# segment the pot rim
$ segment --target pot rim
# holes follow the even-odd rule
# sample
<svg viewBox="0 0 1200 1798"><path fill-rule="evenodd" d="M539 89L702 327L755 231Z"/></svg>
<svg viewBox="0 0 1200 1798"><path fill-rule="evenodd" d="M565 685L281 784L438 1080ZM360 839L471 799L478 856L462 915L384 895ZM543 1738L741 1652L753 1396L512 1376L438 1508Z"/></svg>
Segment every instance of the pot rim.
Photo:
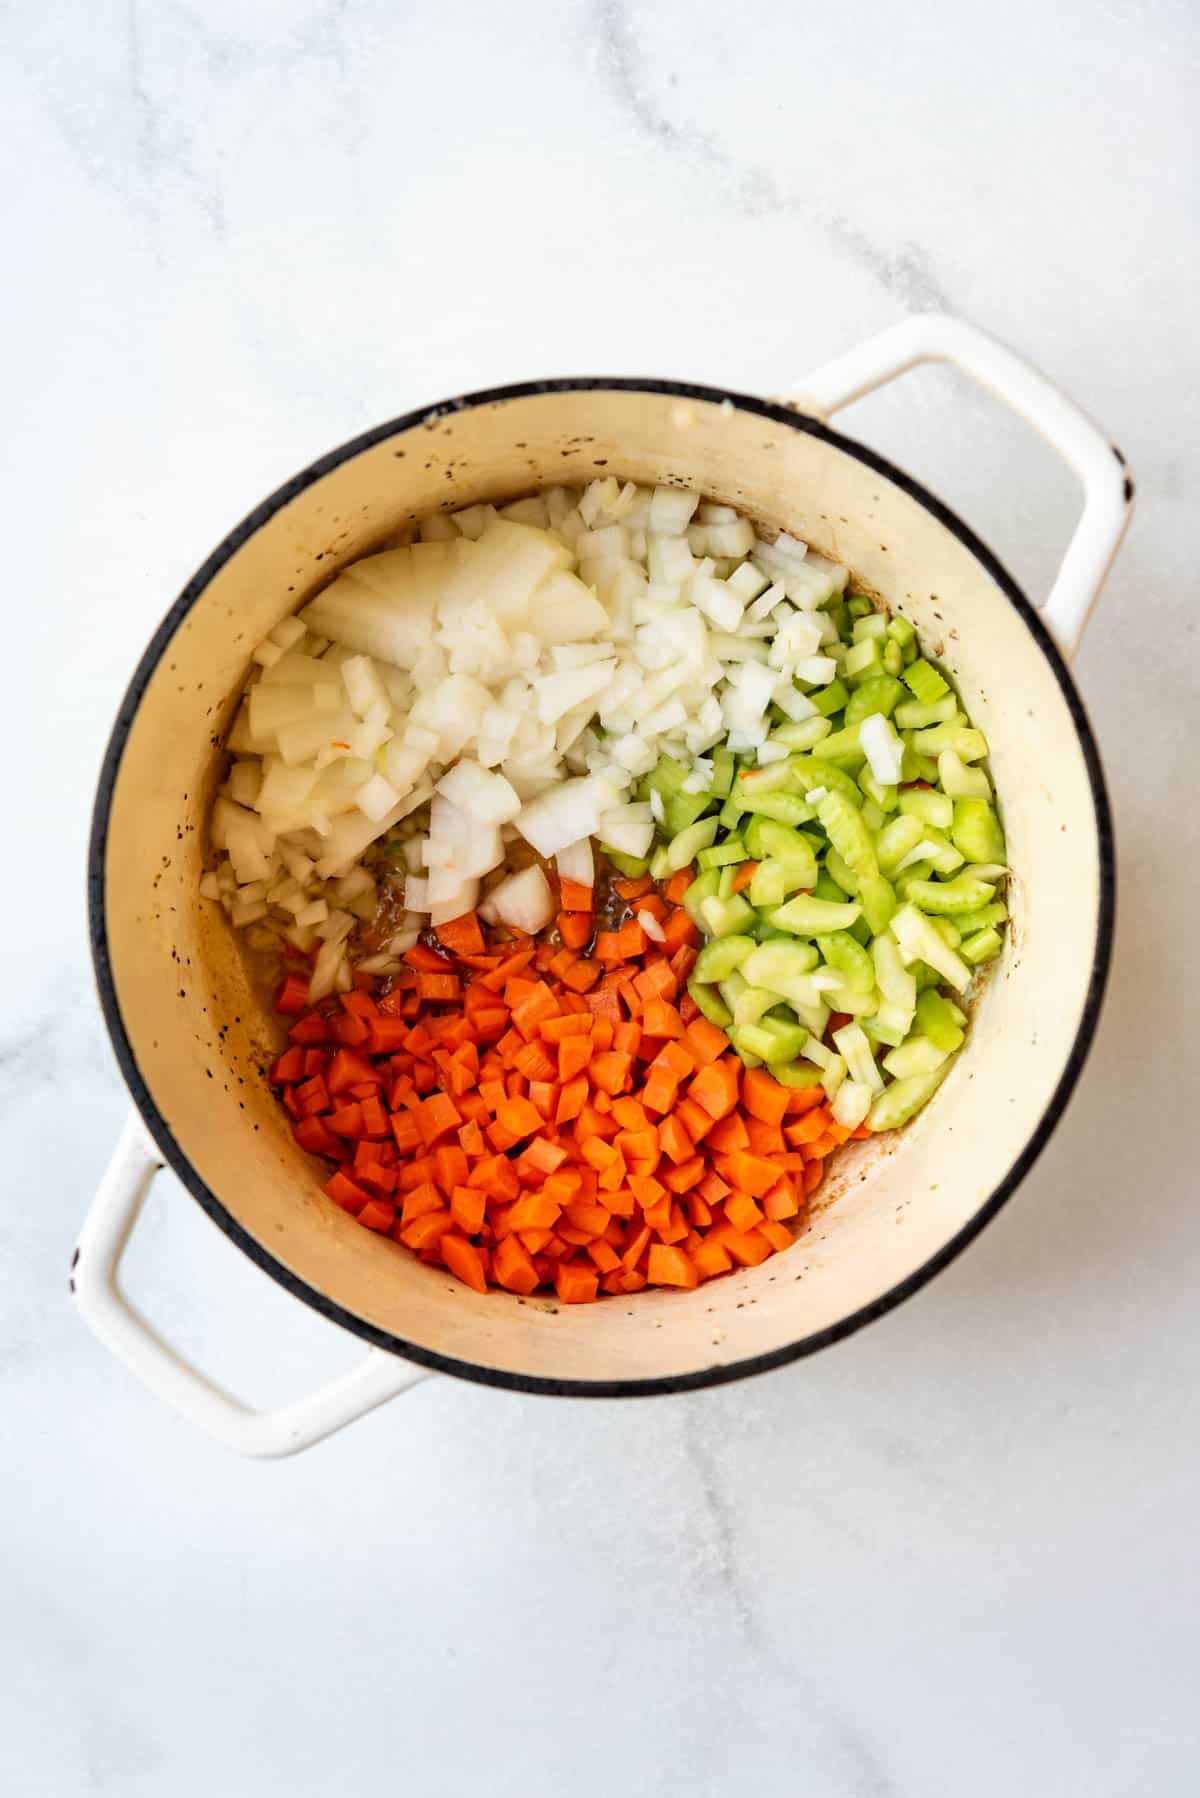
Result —
<svg viewBox="0 0 1200 1798"><path fill-rule="evenodd" d="M890 461L804 412L778 402L717 387L657 378L588 376L555 378L502 385L410 411L369 429L319 458L277 488L232 529L187 583L149 641L121 701L103 759L92 816L87 866L88 926L94 973L103 1015L120 1070L143 1121L173 1172L222 1232L290 1294L366 1342L431 1369L491 1387L552 1396L609 1398L681 1393L721 1385L797 1361L849 1336L896 1308L952 1263L1005 1205L1045 1148L1079 1080L1094 1038L1111 964L1115 909L1115 852L1111 812L1099 752L1084 705L1060 651L1038 613L1011 575L972 530L926 488ZM979 561L1016 610L1053 672L1070 714L1086 768L1096 819L1100 890L1095 944L1087 993L1065 1067L1025 1147L971 1219L926 1262L875 1300L837 1322L773 1351L694 1372L646 1379L580 1380L543 1377L497 1369L425 1348L379 1328L354 1314L285 1267L235 1219L189 1161L149 1092L121 1016L107 942L105 868L112 797L126 744L144 692L176 631L221 568L280 509L336 468L377 444L436 418L543 393L645 392L733 407L821 439L858 460L914 498Z"/></svg>

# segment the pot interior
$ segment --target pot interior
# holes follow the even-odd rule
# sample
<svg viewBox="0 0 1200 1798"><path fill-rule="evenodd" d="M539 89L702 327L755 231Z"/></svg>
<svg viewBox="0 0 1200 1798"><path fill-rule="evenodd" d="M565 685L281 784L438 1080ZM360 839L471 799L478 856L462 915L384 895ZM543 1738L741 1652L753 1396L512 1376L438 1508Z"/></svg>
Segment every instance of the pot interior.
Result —
<svg viewBox="0 0 1200 1798"><path fill-rule="evenodd" d="M159 634L128 697L110 755L111 795L102 790L97 847L103 851L97 949L104 995L127 1077L159 1139L207 1207L270 1267L354 1328L487 1379L603 1383L713 1376L759 1357L785 1356L885 1300L954 1243L1020 1171L1065 1078L1069 1088L1105 925L1097 804L1103 804L1061 676L999 578L917 492L829 433L774 408L690 391L567 386L480 400L399 423L295 481L242 527L191 586ZM926 1111L904 1133L855 1146L839 1162L808 1230L787 1254L689 1293L649 1293L572 1309L546 1297L482 1296L357 1225L320 1191L317 1165L297 1148L262 1074L281 1037L252 991L223 913L198 895L209 801L220 770L222 740L258 639L346 565L428 510L514 497L551 482L583 483L599 473L686 485L791 531L842 562L916 626L926 647L951 669L975 722L986 732L1011 855L1010 931L957 1066Z"/></svg>

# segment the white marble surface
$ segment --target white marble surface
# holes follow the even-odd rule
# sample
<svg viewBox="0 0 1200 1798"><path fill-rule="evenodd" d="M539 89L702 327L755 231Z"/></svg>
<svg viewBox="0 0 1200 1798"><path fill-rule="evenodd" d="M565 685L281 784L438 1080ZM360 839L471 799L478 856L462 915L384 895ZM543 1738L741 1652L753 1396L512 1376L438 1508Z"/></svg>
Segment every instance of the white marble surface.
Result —
<svg viewBox="0 0 1200 1798"><path fill-rule="evenodd" d="M416 1798L812 1794L817 1798L1182 1798L1200 1785L1195 1689L1197 1251L1195 987L1175 950L1200 878L1188 724L1196 714L1197 14L1189 4L923 0L911 5L581 1L205 0L22 0L5 11L2 106L9 265L2 289L9 627L0 1101L5 1197L0 1219L0 1785L15 1796L158 1798L390 1789ZM1141 486L1138 519L1077 665L1112 778L1124 878L1113 986L1084 1087L1033 1177L967 1256L899 1312L833 1352L750 1384L676 1401L562 1404L436 1380L297 1462L236 1463L148 1398L83 1332L66 1300L69 1249L126 1105L92 998L83 924L83 851L94 775L114 708L141 645L185 578L238 516L311 456L388 414L469 387L550 372L650 372L769 390L914 307L959 310L1014 342L1086 404L1125 448ZM292 1395L357 1353L243 1262L174 1183L162 1180L132 1255L131 1289L171 1335L252 1400ZM1046 584L1073 514L1072 484L1030 438L954 380L923 373L848 424L931 480L1036 590Z"/></svg>

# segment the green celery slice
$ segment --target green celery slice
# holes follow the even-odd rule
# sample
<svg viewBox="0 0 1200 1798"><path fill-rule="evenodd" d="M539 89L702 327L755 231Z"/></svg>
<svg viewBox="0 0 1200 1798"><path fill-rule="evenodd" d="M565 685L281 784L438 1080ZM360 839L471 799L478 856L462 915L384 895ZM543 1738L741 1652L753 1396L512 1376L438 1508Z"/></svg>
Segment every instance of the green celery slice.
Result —
<svg viewBox="0 0 1200 1798"><path fill-rule="evenodd" d="M664 872L668 874L676 872L690 865L702 850L713 844L718 828L718 819L713 816L688 825L673 836L667 848Z"/></svg>
<svg viewBox="0 0 1200 1798"><path fill-rule="evenodd" d="M990 902L994 896L994 889L987 883L959 875L956 879L941 881L915 881L909 883L907 896L910 902L925 913L943 915L972 910Z"/></svg>
<svg viewBox="0 0 1200 1798"><path fill-rule="evenodd" d="M776 927L791 931L799 935L814 936L848 928L861 915L858 903L839 904L808 895L799 895L770 914L770 922Z"/></svg>
<svg viewBox="0 0 1200 1798"><path fill-rule="evenodd" d="M739 934L716 938L706 943L700 950L693 968L693 977L705 984L716 984L725 979L756 951L756 943L748 936Z"/></svg>
<svg viewBox="0 0 1200 1798"><path fill-rule="evenodd" d="M722 1029L727 1029L732 1021L732 1014L715 988L698 981L693 974L687 984L687 990L702 1014L712 1023Z"/></svg>
<svg viewBox="0 0 1200 1798"><path fill-rule="evenodd" d="M908 666L903 677L905 683L918 701L923 704L931 704L950 692L949 685L935 667L921 656Z"/></svg>
<svg viewBox="0 0 1200 1798"><path fill-rule="evenodd" d="M965 938L960 945L960 951L963 959L971 966L978 966L999 956L1004 942L995 928L985 928Z"/></svg>
<svg viewBox="0 0 1200 1798"><path fill-rule="evenodd" d="M953 802L952 840L968 862L980 863L1003 863L1006 855L1005 837L997 814L989 802L982 798L964 797Z"/></svg>
<svg viewBox="0 0 1200 1798"><path fill-rule="evenodd" d="M747 852L743 840L737 835L727 838L723 841L701 849L696 857L698 865L701 870L739 863L747 859Z"/></svg>
<svg viewBox="0 0 1200 1798"><path fill-rule="evenodd" d="M939 1088L953 1064L955 1058L951 1055L936 1069L929 1073L893 1081L874 1102L868 1115L867 1122L873 1132L895 1129L907 1122L920 1111Z"/></svg>

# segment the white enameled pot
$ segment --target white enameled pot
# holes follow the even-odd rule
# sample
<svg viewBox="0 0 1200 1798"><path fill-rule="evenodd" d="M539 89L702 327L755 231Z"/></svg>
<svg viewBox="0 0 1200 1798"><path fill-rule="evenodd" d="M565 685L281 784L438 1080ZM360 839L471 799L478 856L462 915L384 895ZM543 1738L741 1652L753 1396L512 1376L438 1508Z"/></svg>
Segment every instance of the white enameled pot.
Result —
<svg viewBox="0 0 1200 1798"><path fill-rule="evenodd" d="M620 1396L690 1390L778 1366L845 1336L916 1290L970 1241L1012 1192L1045 1144L1078 1078L1097 1019L1110 951L1115 877L1108 808L1095 743L1063 657L1073 649L1127 523L1133 490L1118 450L1041 375L978 330L941 316L911 319L804 380L783 403L652 379L569 379L518 385L407 414L338 449L282 487L230 534L180 596L149 645L121 706L98 786L89 872L92 940L103 1013L136 1107L80 1236L72 1282L85 1321L144 1382L234 1449L257 1456L294 1453L436 1370L499 1386L551 1394ZM197 892L222 741L258 639L341 569L427 510L514 497L549 482L586 482L599 472L685 485L791 531L844 563L912 624L953 673L975 722L986 732L1010 849L1012 926L957 1066L928 1109L904 1132L844 1153L810 1229L789 1253L689 1293L651 1292L582 1308L471 1290L362 1228L323 1195L317 1165L298 1149L261 1072L279 1036L251 991L224 916ZM294 1295L373 1345L356 1371L282 1412L249 1412L175 1357L125 1301L116 1282L121 1255L155 1171L165 1162L232 1240ZM914 481L824 423L840 406L929 359L953 362L1026 417L1075 469L1084 489L1084 511L1041 616L969 530Z"/></svg>

